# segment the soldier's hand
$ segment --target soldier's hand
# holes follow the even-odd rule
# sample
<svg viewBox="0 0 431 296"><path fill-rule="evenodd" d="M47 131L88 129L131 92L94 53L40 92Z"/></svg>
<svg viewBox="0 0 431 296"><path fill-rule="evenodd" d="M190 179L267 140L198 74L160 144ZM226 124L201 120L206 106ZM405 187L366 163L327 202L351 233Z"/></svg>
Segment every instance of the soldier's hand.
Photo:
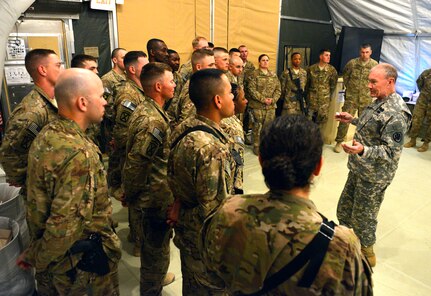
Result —
<svg viewBox="0 0 431 296"><path fill-rule="evenodd" d="M353 116L350 114L346 112L336 112L335 117L336 120L345 123L351 123L352 119L353 121Z"/></svg>
<svg viewBox="0 0 431 296"><path fill-rule="evenodd" d="M364 150L364 146L360 143L355 140L353 140L352 143L352 145L344 144L342 144L343 149L346 153L351 154L357 154L362 155L362 154Z"/></svg>
<svg viewBox="0 0 431 296"><path fill-rule="evenodd" d="M168 206L167 213L167 224L173 227L177 224L179 217L180 210L181 206L181 202L177 199L176 198L174 202L172 205Z"/></svg>
<svg viewBox="0 0 431 296"><path fill-rule="evenodd" d="M270 105L272 104L272 98L266 98L265 100L265 104L269 106Z"/></svg>
<svg viewBox="0 0 431 296"><path fill-rule="evenodd" d="M29 270L32 266L31 264L25 261L26 253L26 251L22 252L18 258L17 257L16 263L18 266L20 268L24 270Z"/></svg>

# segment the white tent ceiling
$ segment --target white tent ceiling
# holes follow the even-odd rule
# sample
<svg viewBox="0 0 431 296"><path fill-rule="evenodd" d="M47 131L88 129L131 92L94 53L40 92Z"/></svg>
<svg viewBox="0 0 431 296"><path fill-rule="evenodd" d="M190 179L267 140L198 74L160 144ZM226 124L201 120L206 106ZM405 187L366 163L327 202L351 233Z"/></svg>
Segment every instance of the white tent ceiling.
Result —
<svg viewBox="0 0 431 296"><path fill-rule="evenodd" d="M416 88L416 80L422 71L431 67L431 0L426 0L327 0L328 6L336 32L340 32L342 26L358 27L363 28L380 29L384 30L384 35L381 53L381 62L386 62L394 65L398 70L399 78L397 84L397 91L401 94L405 91L414 91Z"/></svg>

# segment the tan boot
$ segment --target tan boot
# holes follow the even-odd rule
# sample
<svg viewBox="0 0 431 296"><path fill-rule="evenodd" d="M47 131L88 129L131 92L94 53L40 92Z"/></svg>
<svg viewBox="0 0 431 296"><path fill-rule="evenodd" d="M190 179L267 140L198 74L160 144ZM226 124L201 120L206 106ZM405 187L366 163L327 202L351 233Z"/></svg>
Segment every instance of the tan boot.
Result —
<svg viewBox="0 0 431 296"><path fill-rule="evenodd" d="M417 149L418 152L423 152L427 151L429 147L429 143L428 142L424 142L422 146Z"/></svg>
<svg viewBox="0 0 431 296"><path fill-rule="evenodd" d="M333 150L335 153L340 153L342 150L341 142L337 142Z"/></svg>
<svg viewBox="0 0 431 296"><path fill-rule="evenodd" d="M416 147L416 138L411 138L409 142L405 143L404 146L406 148Z"/></svg>
<svg viewBox="0 0 431 296"><path fill-rule="evenodd" d="M171 284L175 279L175 275L173 273L169 272L168 271L164 278L162 282L162 285L165 286Z"/></svg>
<svg viewBox="0 0 431 296"><path fill-rule="evenodd" d="M366 247L362 246L361 245L361 250L362 254L366 257L371 267L375 267L376 265L376 256L373 250L373 246Z"/></svg>

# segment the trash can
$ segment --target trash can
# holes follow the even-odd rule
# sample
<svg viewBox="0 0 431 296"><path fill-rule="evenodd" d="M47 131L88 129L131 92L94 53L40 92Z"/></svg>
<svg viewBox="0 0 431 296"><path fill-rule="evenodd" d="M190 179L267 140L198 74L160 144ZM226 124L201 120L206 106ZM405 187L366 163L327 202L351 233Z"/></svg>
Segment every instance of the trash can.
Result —
<svg viewBox="0 0 431 296"><path fill-rule="evenodd" d="M27 248L30 242L30 236L28 226L26 222L26 216L25 203L22 197L19 196L20 187L11 186L6 183L0 183L0 216L10 218L16 221L19 225L21 240L23 249Z"/></svg>
<svg viewBox="0 0 431 296"><path fill-rule="evenodd" d="M32 270L24 271L16 265L16 261L23 250L20 235L19 226L17 222L7 217L0 217L0 229L8 229L12 231L12 238L4 247L0 248L0 296L20 296L33 295L35 287L35 282Z"/></svg>

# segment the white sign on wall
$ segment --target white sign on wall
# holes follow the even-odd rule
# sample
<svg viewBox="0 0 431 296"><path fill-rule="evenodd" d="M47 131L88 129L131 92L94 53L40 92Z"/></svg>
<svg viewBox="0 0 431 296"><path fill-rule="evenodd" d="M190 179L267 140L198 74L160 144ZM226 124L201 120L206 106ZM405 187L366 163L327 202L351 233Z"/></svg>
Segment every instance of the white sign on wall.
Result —
<svg viewBox="0 0 431 296"><path fill-rule="evenodd" d="M91 1L90 5L91 9L105 10L112 11L115 9L115 0L91 0Z"/></svg>

